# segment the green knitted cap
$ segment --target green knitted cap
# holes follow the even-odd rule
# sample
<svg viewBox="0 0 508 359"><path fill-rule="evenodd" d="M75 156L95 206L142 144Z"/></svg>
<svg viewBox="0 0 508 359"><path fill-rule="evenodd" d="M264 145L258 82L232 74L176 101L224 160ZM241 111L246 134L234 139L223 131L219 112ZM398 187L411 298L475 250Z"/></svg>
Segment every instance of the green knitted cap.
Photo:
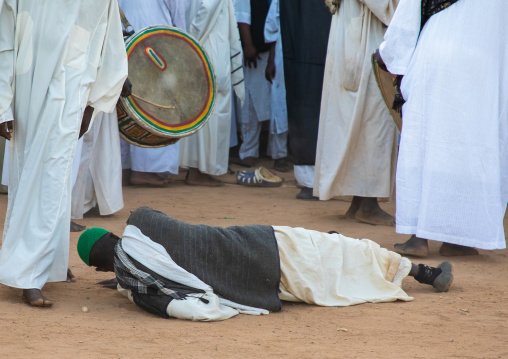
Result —
<svg viewBox="0 0 508 359"><path fill-rule="evenodd" d="M89 258L90 252L94 244L103 236L110 232L105 229L96 227L95 228L91 228L84 231L80 236L77 245L77 250L80 257L88 266L90 266L89 262Z"/></svg>

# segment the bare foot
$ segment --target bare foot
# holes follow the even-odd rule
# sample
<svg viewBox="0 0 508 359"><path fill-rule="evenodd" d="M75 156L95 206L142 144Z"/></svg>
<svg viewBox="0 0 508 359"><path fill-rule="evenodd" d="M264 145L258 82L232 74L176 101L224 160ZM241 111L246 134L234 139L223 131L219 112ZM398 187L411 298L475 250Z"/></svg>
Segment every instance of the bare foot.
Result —
<svg viewBox="0 0 508 359"><path fill-rule="evenodd" d="M38 307L48 307L53 306L54 302L48 299L43 296L41 290L37 289L24 289L22 299L26 302L33 306Z"/></svg>
<svg viewBox="0 0 508 359"><path fill-rule="evenodd" d="M359 197L361 200L360 208L357 211L355 215L355 219L361 222L375 225L379 225L394 226L395 222L394 217L380 208L377 198Z"/></svg>
<svg viewBox="0 0 508 359"><path fill-rule="evenodd" d="M394 245L395 251L400 254L413 256L418 257L423 257L428 256L429 252L428 241L425 239L420 238L413 235L409 240L404 243L396 244Z"/></svg>
<svg viewBox="0 0 508 359"><path fill-rule="evenodd" d="M75 277L70 269L71 268L68 268L67 275L67 281L72 282L76 282L76 278Z"/></svg>
<svg viewBox="0 0 508 359"><path fill-rule="evenodd" d="M170 181L157 173L145 172L131 171L130 184L135 185L147 186L152 187L162 187L168 184Z"/></svg>
<svg viewBox="0 0 508 359"><path fill-rule="evenodd" d="M80 232L86 229L86 226L82 225L79 224L72 221L70 223L70 232Z"/></svg>
<svg viewBox="0 0 508 359"><path fill-rule="evenodd" d="M185 181L187 185L201 186L218 187L223 186L223 182L219 180L208 174L203 173L195 168L189 168Z"/></svg>
<svg viewBox="0 0 508 359"><path fill-rule="evenodd" d="M355 219L357 211L359 210L362 201L362 197L354 196L350 206L346 213L345 212L344 218L349 219Z"/></svg>
<svg viewBox="0 0 508 359"><path fill-rule="evenodd" d="M440 255L445 256L459 256L478 255L479 253L475 248L447 243L443 243L439 251Z"/></svg>

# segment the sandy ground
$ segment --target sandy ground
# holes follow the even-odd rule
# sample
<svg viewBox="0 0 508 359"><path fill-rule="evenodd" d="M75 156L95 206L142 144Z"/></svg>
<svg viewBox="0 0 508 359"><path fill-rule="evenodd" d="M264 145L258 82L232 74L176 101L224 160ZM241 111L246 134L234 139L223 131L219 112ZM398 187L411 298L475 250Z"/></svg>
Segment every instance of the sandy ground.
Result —
<svg viewBox="0 0 508 359"><path fill-rule="evenodd" d="M139 309L115 291L101 288L95 282L111 278L111 274L95 272L80 261L75 249L79 234L71 233L70 267L78 279L78 283L49 283L44 290L45 294L57 303L50 309L36 309L22 303L20 290L0 286L0 354L5 358L58 357L102 358L167 357L199 358L508 358L508 282L506 275L508 268L507 251L481 251L479 256L454 259L456 279L450 292L442 294L407 277L402 286L415 301L377 304L365 304L352 307L329 308L300 304L284 303L282 312L260 317L241 315L224 322L198 323L156 317ZM131 210L141 206L150 206L187 222L222 226L252 224L267 224L297 226L324 231L334 230L352 237L372 239L389 248L407 237L394 234L394 228L368 225L340 218L349 205L344 201L308 202L295 200L297 190L292 174L284 174L286 181L281 188L251 188L235 185L233 176L227 175L222 178L232 183L220 188L191 187L183 184L183 174L166 188L125 187L125 208L110 218L95 218L78 221L89 226L102 226L120 234ZM433 243L427 262L435 266L443 260L438 253L439 243ZM1 221L5 215L6 196L0 196ZM382 203L387 212L394 213L394 203ZM84 305L90 309L86 314L81 311Z"/></svg>

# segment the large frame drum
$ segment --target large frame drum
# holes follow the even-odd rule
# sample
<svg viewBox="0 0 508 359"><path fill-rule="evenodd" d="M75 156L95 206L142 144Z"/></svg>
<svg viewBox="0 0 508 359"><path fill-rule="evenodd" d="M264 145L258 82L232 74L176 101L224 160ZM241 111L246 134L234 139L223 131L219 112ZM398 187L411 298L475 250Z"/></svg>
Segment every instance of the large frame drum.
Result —
<svg viewBox="0 0 508 359"><path fill-rule="evenodd" d="M162 147L175 143L181 138L192 135L205 124L214 108L216 87L213 67L205 51L193 37L179 29L165 26L150 26L136 33L127 39L126 48L129 64L129 78L132 84L132 95L126 98L120 98L117 108L120 136L129 143L142 147Z"/></svg>

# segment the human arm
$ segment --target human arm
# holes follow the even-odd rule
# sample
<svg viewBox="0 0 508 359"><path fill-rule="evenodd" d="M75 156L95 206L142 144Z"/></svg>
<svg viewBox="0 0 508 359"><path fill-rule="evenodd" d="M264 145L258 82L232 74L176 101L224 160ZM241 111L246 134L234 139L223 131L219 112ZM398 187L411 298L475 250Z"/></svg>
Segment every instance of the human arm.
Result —
<svg viewBox="0 0 508 359"><path fill-rule="evenodd" d="M270 48L269 53L267 64L265 71L265 78L271 83L273 83L273 79L274 79L276 74L275 55L276 43L274 42L270 44Z"/></svg>
<svg viewBox="0 0 508 359"><path fill-rule="evenodd" d="M246 66L257 68L257 60L261 59L257 50L253 43L250 30L250 25L245 23L238 23L238 27L244 55L244 62Z"/></svg>

